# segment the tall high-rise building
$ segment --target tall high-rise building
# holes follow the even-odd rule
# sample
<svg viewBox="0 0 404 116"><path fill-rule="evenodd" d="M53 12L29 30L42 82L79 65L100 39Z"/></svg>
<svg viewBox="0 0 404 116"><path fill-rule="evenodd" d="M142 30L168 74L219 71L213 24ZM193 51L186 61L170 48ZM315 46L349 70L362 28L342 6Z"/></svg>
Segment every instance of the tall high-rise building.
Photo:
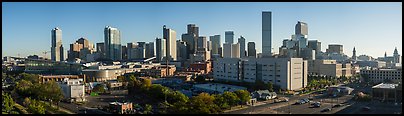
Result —
<svg viewBox="0 0 404 116"><path fill-rule="evenodd" d="M241 35L239 39L238 37L238 42L240 45L240 49L239 54L240 52L240 57L242 58L246 56L245 45L245 38L242 36Z"/></svg>
<svg viewBox="0 0 404 116"><path fill-rule="evenodd" d="M122 50L121 43L120 32L117 28L109 27L111 26L106 26L104 30L105 49L106 57L106 58L110 59L114 61L118 60L122 60Z"/></svg>
<svg viewBox="0 0 404 116"><path fill-rule="evenodd" d="M251 57L256 58L256 52L255 43L253 42L248 42L248 56Z"/></svg>
<svg viewBox="0 0 404 116"><path fill-rule="evenodd" d="M122 53L122 58L123 60L127 60L129 58L128 55L128 51L127 46L123 45L121 46L122 48L121 47Z"/></svg>
<svg viewBox="0 0 404 116"><path fill-rule="evenodd" d="M200 51L206 51L207 49L207 40L205 36L200 36L199 38L198 36L197 45L197 50Z"/></svg>
<svg viewBox="0 0 404 116"><path fill-rule="evenodd" d="M191 53L192 54L196 52L197 48L197 40L199 36L199 27L198 27L194 24L188 24L187 27L187 32L186 34L182 34L181 39L182 37L182 41L186 42L188 51L188 53ZM188 55L187 60L189 57Z"/></svg>
<svg viewBox="0 0 404 116"><path fill-rule="evenodd" d="M188 55L189 55L187 50L187 46L186 42L178 40L177 41L177 58L179 61L183 61L187 59Z"/></svg>
<svg viewBox="0 0 404 116"><path fill-rule="evenodd" d="M188 34L194 35L195 37L199 37L199 27L198 27L194 24L188 24L187 26L187 30Z"/></svg>
<svg viewBox="0 0 404 116"><path fill-rule="evenodd" d="M319 54L321 51L321 42L317 40L309 40L308 42L308 46L306 47L311 48L316 51L316 54Z"/></svg>
<svg viewBox="0 0 404 116"><path fill-rule="evenodd" d="M226 43L226 41L223 45L223 58L232 58L232 44L230 43Z"/></svg>
<svg viewBox="0 0 404 116"><path fill-rule="evenodd" d="M299 21L298 22L295 26L295 35L308 35L308 28L307 23Z"/></svg>
<svg viewBox="0 0 404 116"><path fill-rule="evenodd" d="M68 56L67 60L69 61L73 61L77 58L78 58L85 61L87 60L87 54L91 54L95 52L94 45L87 39L83 37L80 38L72 44L70 44L70 50L68 52Z"/></svg>
<svg viewBox="0 0 404 116"><path fill-rule="evenodd" d="M105 47L104 49L105 46L103 42L99 43L96 43L96 51L100 53L104 53L105 51Z"/></svg>
<svg viewBox="0 0 404 116"><path fill-rule="evenodd" d="M166 55L166 40L161 38L156 38L156 61L160 62L161 60L162 62L163 57L167 56Z"/></svg>
<svg viewBox="0 0 404 116"><path fill-rule="evenodd" d="M131 43L127 43L126 47L127 49L127 54L128 58L126 59L130 60L135 58L134 54L131 53L135 53L133 51L133 49L137 48L137 44L132 42Z"/></svg>
<svg viewBox="0 0 404 116"><path fill-rule="evenodd" d="M356 51L354 46L353 51L352 59L355 60L356 60L357 56L356 58Z"/></svg>
<svg viewBox="0 0 404 116"><path fill-rule="evenodd" d="M54 61L63 61L64 59L64 52L62 42L62 30L57 27L53 29L52 28L51 35L51 60Z"/></svg>
<svg viewBox="0 0 404 116"><path fill-rule="evenodd" d="M73 61L77 58L80 58L79 53L80 55L80 50L82 49L82 45L76 42L72 44L70 44L70 50L68 52L68 56L67 60L69 61Z"/></svg>
<svg viewBox="0 0 404 116"><path fill-rule="evenodd" d="M394 57L393 63L401 63L401 58L399 53L398 52L397 47L395 47L395 49L393 53L393 57Z"/></svg>
<svg viewBox="0 0 404 116"><path fill-rule="evenodd" d="M176 32L173 30L165 27L167 26L165 24L163 27L163 38L166 39L166 59L167 57L169 61L173 61L177 60L177 52L176 48L177 50L176 43L177 45L176 40Z"/></svg>
<svg viewBox="0 0 404 116"><path fill-rule="evenodd" d="M155 56L154 43L155 42L150 42L146 44L145 47L145 52L146 52L145 56L146 58L150 58Z"/></svg>
<svg viewBox="0 0 404 116"><path fill-rule="evenodd" d="M207 41L207 49L206 47L207 51L211 51L212 49L212 42L211 41Z"/></svg>
<svg viewBox="0 0 404 116"><path fill-rule="evenodd" d="M307 23L299 21L298 22L295 26L295 40L297 40L299 44L298 45L300 49L298 51L299 55L301 51L301 49L305 49L307 47L308 41L307 43L308 33L308 28ZM301 56L300 54L299 56Z"/></svg>
<svg viewBox="0 0 404 116"><path fill-rule="evenodd" d="M212 48L211 53L214 54L219 54L219 49L221 46L220 42L221 44L220 35L213 35L215 36L210 36L210 40L212 43Z"/></svg>
<svg viewBox="0 0 404 116"><path fill-rule="evenodd" d="M343 45L337 44L330 44L329 43L328 47L329 48L325 51L330 54L332 53L343 54Z"/></svg>
<svg viewBox="0 0 404 116"><path fill-rule="evenodd" d="M232 51L231 49L232 53L232 55L231 53L233 59L234 58L240 58L240 43L236 43L238 44L232 44Z"/></svg>
<svg viewBox="0 0 404 116"><path fill-rule="evenodd" d="M218 50L219 57L223 57L223 47L219 47Z"/></svg>
<svg viewBox="0 0 404 116"><path fill-rule="evenodd" d="M234 39L234 32L232 31L225 31L225 42L228 43L233 44L234 42L233 43Z"/></svg>
<svg viewBox="0 0 404 116"><path fill-rule="evenodd" d="M269 11L263 11L262 14L262 57L272 57L272 44L271 46L272 38L272 24L271 14L273 14Z"/></svg>

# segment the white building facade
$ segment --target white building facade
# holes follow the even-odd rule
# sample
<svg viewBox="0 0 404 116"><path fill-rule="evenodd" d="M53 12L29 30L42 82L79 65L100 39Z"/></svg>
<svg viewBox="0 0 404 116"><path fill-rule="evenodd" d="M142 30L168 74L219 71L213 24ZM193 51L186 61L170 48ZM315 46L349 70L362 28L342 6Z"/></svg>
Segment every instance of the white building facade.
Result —
<svg viewBox="0 0 404 116"><path fill-rule="evenodd" d="M213 70L214 75L214 79L231 81L255 83L258 79L266 83L270 82L276 85L279 85L282 89L287 90L298 90L306 87L307 83L307 61L300 58L248 58L244 59L234 58L222 58L224 59L219 59L215 62Z"/></svg>

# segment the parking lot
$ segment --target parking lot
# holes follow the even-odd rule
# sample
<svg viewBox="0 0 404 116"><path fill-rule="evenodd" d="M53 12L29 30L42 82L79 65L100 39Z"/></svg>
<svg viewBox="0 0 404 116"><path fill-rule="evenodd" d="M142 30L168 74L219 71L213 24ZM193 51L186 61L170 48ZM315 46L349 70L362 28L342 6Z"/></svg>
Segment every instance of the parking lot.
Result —
<svg viewBox="0 0 404 116"><path fill-rule="evenodd" d="M332 114L346 107L347 101L351 99L354 96L348 95L340 97L333 98L327 97L326 98L320 97L322 95L316 95L309 103L301 104L295 104L295 103L297 100L287 102L286 105L279 107L271 107L267 109L273 109L266 111L266 110L259 112L255 112L258 114L273 114L274 111L279 114ZM312 103L316 103L314 102L320 102L322 106L318 107L313 107ZM325 112L320 112L324 109L326 109L327 108L331 108L331 111ZM332 107L337 104L342 104L338 107ZM343 104L340 103L345 103Z"/></svg>

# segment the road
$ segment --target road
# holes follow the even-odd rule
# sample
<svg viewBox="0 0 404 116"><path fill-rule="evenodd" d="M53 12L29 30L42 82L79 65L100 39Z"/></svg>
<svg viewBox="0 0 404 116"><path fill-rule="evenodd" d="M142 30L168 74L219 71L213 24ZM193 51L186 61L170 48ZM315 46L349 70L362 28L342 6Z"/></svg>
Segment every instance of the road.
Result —
<svg viewBox="0 0 404 116"><path fill-rule="evenodd" d="M352 95L348 95L340 97L335 98L325 97L321 94L314 94L314 93L310 95L314 99L310 101L320 101L321 103L321 107L317 108L313 108L309 103L298 105L293 105L296 101L304 98L308 98L310 96L308 95L296 96L289 97L289 102L275 103L274 104L272 100L267 101L267 104L251 107L248 108L235 111L227 112L224 114L290 114L332 114L345 108L353 96ZM346 103L339 107L334 108L329 112L320 112L325 108L330 108L336 104L339 103L344 103L345 101Z"/></svg>
<svg viewBox="0 0 404 116"><path fill-rule="evenodd" d="M266 110L271 111L271 109L276 109L274 108L286 106L289 104L292 104L297 100L310 97L308 96L310 95L304 95L302 96L297 96L287 97L289 98L289 102L275 103L273 103L273 100L269 100L265 102L267 102L267 104L256 106L251 107L235 111L232 111L224 113L225 114L247 114L255 112L258 112ZM277 113L274 111L272 111L272 113ZM280 98L283 95L279 95Z"/></svg>

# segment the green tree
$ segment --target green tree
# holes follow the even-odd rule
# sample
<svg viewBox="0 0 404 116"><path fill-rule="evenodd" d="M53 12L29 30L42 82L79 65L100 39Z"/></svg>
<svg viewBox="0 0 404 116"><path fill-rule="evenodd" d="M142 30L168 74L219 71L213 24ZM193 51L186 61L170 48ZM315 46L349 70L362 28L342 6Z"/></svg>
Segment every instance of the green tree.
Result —
<svg viewBox="0 0 404 116"><path fill-rule="evenodd" d="M142 86L141 87L143 90L147 90L151 87L152 83L150 79L143 79L142 82Z"/></svg>
<svg viewBox="0 0 404 116"><path fill-rule="evenodd" d="M150 104L146 104L144 108L143 114L144 112L144 114L148 114L152 113L152 106Z"/></svg>
<svg viewBox="0 0 404 116"><path fill-rule="evenodd" d="M31 97L26 97L24 100L23 105L28 108L28 111L34 114L45 114L45 109L43 105L38 101L34 99L29 98Z"/></svg>
<svg viewBox="0 0 404 116"><path fill-rule="evenodd" d="M34 99L32 99L30 104L28 106L28 110L34 114L45 114L45 110L44 106L40 103L41 102Z"/></svg>
<svg viewBox="0 0 404 116"><path fill-rule="evenodd" d="M31 96L33 95L33 91L31 91L34 85L34 83L33 85L30 81L24 80L22 80L16 83L16 87L15 88L17 93L24 96Z"/></svg>
<svg viewBox="0 0 404 116"><path fill-rule="evenodd" d="M226 91L226 92L223 93L223 96L224 98L230 106L234 106L237 105L240 100L236 94L235 93Z"/></svg>
<svg viewBox="0 0 404 116"><path fill-rule="evenodd" d="M106 89L105 91L105 85L101 84L97 84L93 89L92 91L94 92L101 93L105 93Z"/></svg>
<svg viewBox="0 0 404 116"><path fill-rule="evenodd" d="M3 108L2 106L2 112L7 112L9 115L14 108L14 105L15 103L12 97L10 97L12 96L6 93L2 93L2 100L3 100L2 104Z"/></svg>
<svg viewBox="0 0 404 116"><path fill-rule="evenodd" d="M267 89L271 92L273 92L274 91L272 82L268 82L270 83L267 83Z"/></svg>
<svg viewBox="0 0 404 116"><path fill-rule="evenodd" d="M192 111L191 113L199 114L203 114L218 113L220 111L218 106L214 103L215 98L207 93L202 93L197 96L191 98L190 101L190 111Z"/></svg>
<svg viewBox="0 0 404 116"><path fill-rule="evenodd" d="M39 83L39 75L35 74L22 73L19 75L22 76L23 81L24 80L30 81L32 83Z"/></svg>
<svg viewBox="0 0 404 116"><path fill-rule="evenodd" d="M48 82L44 84L44 88L47 88L43 90L47 90L43 92L46 93L47 98L53 101L58 102L62 100L64 96L63 97L63 92L59 85L54 81L48 81Z"/></svg>
<svg viewBox="0 0 404 116"><path fill-rule="evenodd" d="M168 94L168 99L169 103L171 103L180 102L185 103L189 101L189 98L185 95L179 91L172 92L173 91L171 90L168 91L172 91L170 92Z"/></svg>
<svg viewBox="0 0 404 116"><path fill-rule="evenodd" d="M230 107L230 106L227 102L223 96L224 95L218 94L216 94L215 97L214 103L221 109L223 110L231 108Z"/></svg>
<svg viewBox="0 0 404 116"><path fill-rule="evenodd" d="M164 100L166 96L166 94L169 94L165 92L170 90L168 90L168 88L163 86L159 84L153 84L150 88L148 92L146 92L150 94L148 95L151 95L157 99L160 100Z"/></svg>
<svg viewBox="0 0 404 116"><path fill-rule="evenodd" d="M176 102L172 105L173 106L169 108L169 113L172 114L186 114L190 112L189 110L189 106L188 103L190 102Z"/></svg>
<svg viewBox="0 0 404 116"><path fill-rule="evenodd" d="M235 93L240 100L241 104L242 105L247 102L251 99L250 93L246 90L239 90L235 91Z"/></svg>

